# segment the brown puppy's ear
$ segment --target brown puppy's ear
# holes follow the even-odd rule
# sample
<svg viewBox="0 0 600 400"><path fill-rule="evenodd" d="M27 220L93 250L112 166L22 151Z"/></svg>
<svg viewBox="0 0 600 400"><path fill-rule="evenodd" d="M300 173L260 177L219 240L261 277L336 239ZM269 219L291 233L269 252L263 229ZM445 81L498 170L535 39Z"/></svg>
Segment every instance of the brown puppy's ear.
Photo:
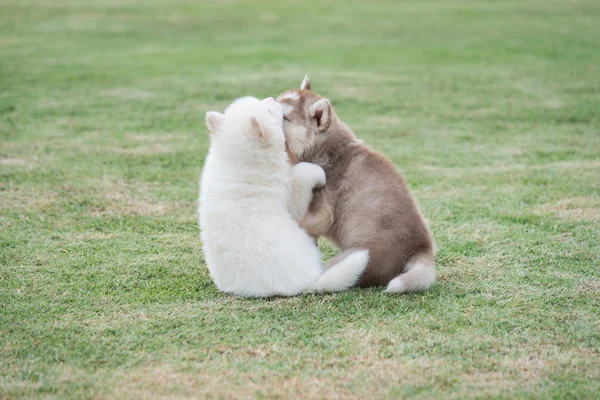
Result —
<svg viewBox="0 0 600 400"><path fill-rule="evenodd" d="M314 119L317 125L319 131L322 132L328 129L331 122L331 105L329 99L321 99L312 104L309 108L310 117Z"/></svg>
<svg viewBox="0 0 600 400"><path fill-rule="evenodd" d="M300 86L300 89L305 90L311 90L311 84L310 80L306 74Z"/></svg>
<svg viewBox="0 0 600 400"><path fill-rule="evenodd" d="M206 113L205 119L206 125L208 129L210 134L212 135L216 134L220 126L221 126L225 119L224 115L218 112L212 111L210 111Z"/></svg>
<svg viewBox="0 0 600 400"><path fill-rule="evenodd" d="M250 134L253 137L255 137L262 141L266 140L267 136L265 131L260 123L255 117L251 117L250 119L250 123L251 127Z"/></svg>

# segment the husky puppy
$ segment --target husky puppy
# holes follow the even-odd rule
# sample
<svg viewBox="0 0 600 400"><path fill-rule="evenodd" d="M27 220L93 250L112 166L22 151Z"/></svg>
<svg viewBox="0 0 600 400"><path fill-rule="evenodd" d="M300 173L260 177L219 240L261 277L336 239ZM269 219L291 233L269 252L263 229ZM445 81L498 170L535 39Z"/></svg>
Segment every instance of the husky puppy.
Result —
<svg viewBox="0 0 600 400"><path fill-rule="evenodd" d="M325 187L316 191L308 213L300 224L313 237L325 236L332 240L343 252L331 261L337 263L363 250L369 250L369 264L365 273L361 275L359 282L361 286L387 286L386 292L397 293L426 290L435 280L435 249L432 235L405 182L392 163L381 154L364 145L337 116L329 101L312 91L309 79L305 76L300 89L287 90L276 99L283 107L285 136L288 150L296 161L315 163L324 168L327 178Z"/></svg>
<svg viewBox="0 0 600 400"><path fill-rule="evenodd" d="M321 255L313 239L297 223L305 214L312 198L312 190L325 184L324 169L313 164L301 163L291 166L285 147L285 139L282 129L282 108L272 97L261 101L252 97L243 97L233 102L223 114L211 111L206 114L206 123L211 135L211 145L203 170L200 183L199 221L205 256L211 277L221 291L245 297L291 296L306 292L329 292L345 290L354 285L368 263L368 251L357 252L325 271L321 262Z"/></svg>

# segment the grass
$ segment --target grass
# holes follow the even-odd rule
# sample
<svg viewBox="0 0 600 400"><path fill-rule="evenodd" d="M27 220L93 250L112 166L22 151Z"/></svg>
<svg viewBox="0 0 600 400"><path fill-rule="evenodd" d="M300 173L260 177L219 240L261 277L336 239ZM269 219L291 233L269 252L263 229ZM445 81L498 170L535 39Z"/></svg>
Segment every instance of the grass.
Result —
<svg viewBox="0 0 600 400"><path fill-rule="evenodd" d="M594 398L600 390L600 9L597 1L424 1L398 2L166 1L0 0L0 398L287 398L400 398ZM242 300L219 293L210 280L203 260L196 219L197 179L209 144L203 122L205 110L221 110L239 95L272 96L297 85L307 71L316 90L330 98L338 113L366 143L386 154L406 176L436 238L439 258L439 283L426 293L390 297L378 289L286 299ZM326 257L335 250L322 243Z"/></svg>

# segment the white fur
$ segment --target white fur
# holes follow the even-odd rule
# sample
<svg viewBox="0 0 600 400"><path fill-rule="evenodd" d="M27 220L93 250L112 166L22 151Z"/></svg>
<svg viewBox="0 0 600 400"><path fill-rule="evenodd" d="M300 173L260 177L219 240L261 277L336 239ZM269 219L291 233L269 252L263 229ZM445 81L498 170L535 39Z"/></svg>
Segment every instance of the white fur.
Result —
<svg viewBox="0 0 600 400"><path fill-rule="evenodd" d="M368 263L369 259L369 250L361 250L353 253L341 261L333 267L325 271L317 281L309 287L308 292L342 291L352 286L356 283L356 278L360 276Z"/></svg>
<svg viewBox="0 0 600 400"><path fill-rule="evenodd" d="M210 111L206 113L206 125L210 132L214 132L218 130L221 125L224 121L224 119L223 115L217 112Z"/></svg>
<svg viewBox="0 0 600 400"><path fill-rule="evenodd" d="M436 274L435 266L435 262L433 259L425 258L419 258L410 261L406 266L405 272L392 279L389 283L385 291L387 293L404 293L425 290L429 288L434 283Z"/></svg>
<svg viewBox="0 0 600 400"><path fill-rule="evenodd" d="M293 110L294 108L295 107L291 105L286 103L282 103L282 112L284 116L286 116L290 114Z"/></svg>
<svg viewBox="0 0 600 400"><path fill-rule="evenodd" d="M304 163L291 167L285 151L281 107L272 99L259 100L249 97L238 99L227 108L222 118L211 113L210 119L217 122L213 131L207 115L207 124L211 133L211 145L201 177L199 216L204 253L210 274L219 289L239 296L260 297L277 295L290 296L304 292L345 290L355 284L367 264L368 254L334 266L324 274L319 249L305 231L300 228L297 222L305 214L312 197L312 187L325 185L324 171L316 165ZM258 122L262 136L256 134L255 124L250 122L253 118Z"/></svg>
<svg viewBox="0 0 600 400"><path fill-rule="evenodd" d="M322 188L326 182L326 178L324 170L320 167L310 163L302 162L292 167L289 175L290 181L288 204L288 209L292 217L295 221L300 222L305 216L313 196L312 188Z"/></svg>

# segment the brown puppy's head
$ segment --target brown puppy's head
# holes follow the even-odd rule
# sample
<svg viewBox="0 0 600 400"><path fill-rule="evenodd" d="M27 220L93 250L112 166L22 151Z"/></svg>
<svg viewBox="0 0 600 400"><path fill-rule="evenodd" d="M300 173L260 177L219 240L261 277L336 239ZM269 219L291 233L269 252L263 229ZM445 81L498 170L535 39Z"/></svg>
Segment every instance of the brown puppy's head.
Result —
<svg viewBox="0 0 600 400"><path fill-rule="evenodd" d="M300 159L308 152L325 141L327 132L336 116L328 99L322 97L311 90L310 81L306 75L299 89L291 89L282 93L276 100L282 105L284 123L283 128L286 139L286 143L288 150L295 158Z"/></svg>

